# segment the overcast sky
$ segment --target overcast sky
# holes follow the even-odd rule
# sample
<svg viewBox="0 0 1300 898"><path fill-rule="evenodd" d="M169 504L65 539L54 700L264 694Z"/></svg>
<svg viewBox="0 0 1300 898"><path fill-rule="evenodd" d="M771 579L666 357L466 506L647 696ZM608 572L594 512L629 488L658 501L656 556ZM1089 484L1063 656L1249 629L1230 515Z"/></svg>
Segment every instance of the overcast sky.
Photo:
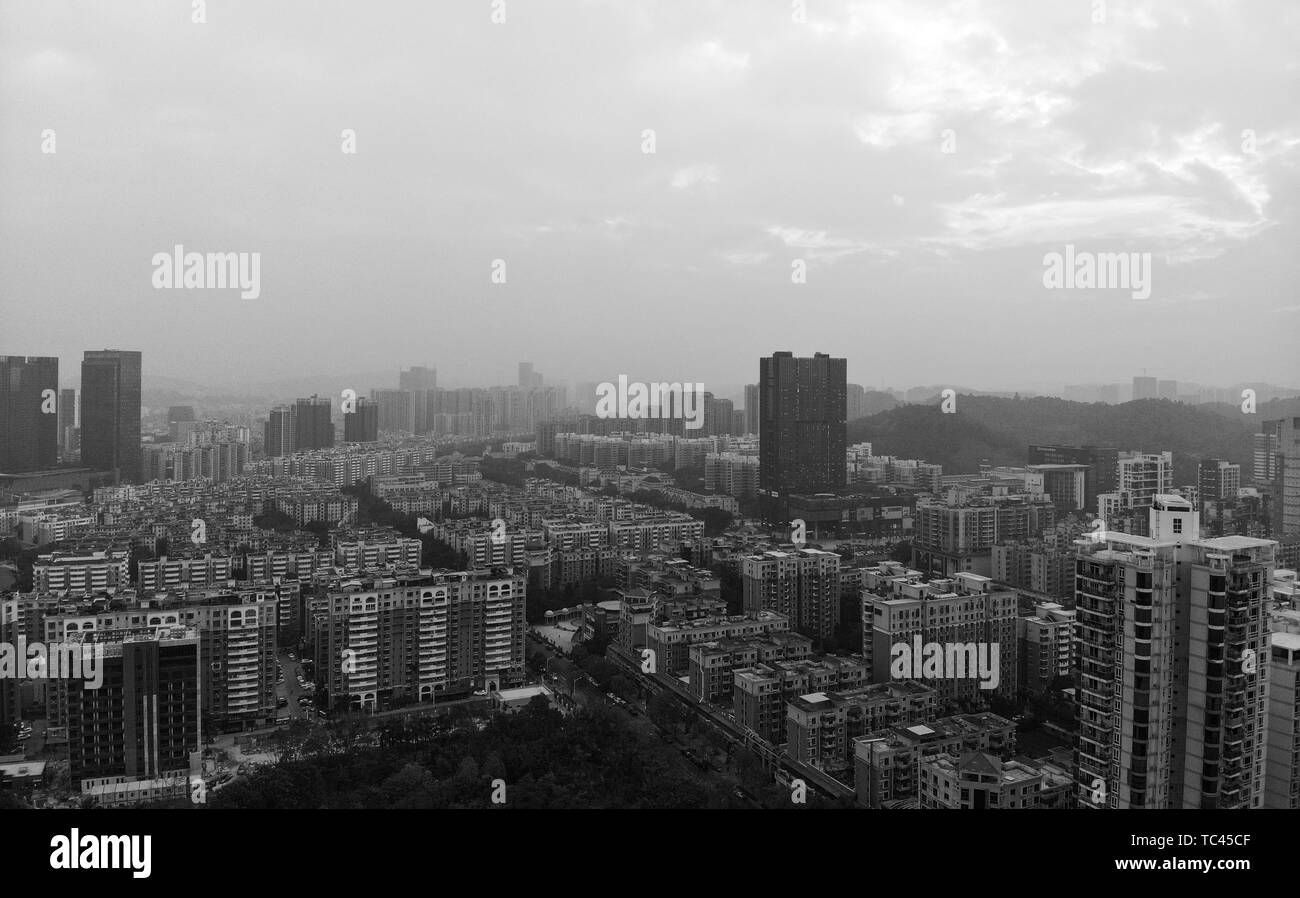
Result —
<svg viewBox="0 0 1300 898"><path fill-rule="evenodd" d="M493 0L394 2L207 2L205 24L193 23L190 1L105 3L35 0L0 5L0 354L61 355L67 383L84 348L141 349L147 374L229 382L403 366L434 363L445 385L512 383L521 358L550 378L754 382L758 356L782 349L848 357L850 380L878 387L952 382L994 390L1124 380L1140 372L1208 383L1300 381L1297 198L1300 132L1300 4L1191 2L850 3L808 0L803 23L789 0L676 2L505 0L505 22L493 23ZM190 252L260 252L261 296L244 301L235 290L154 290L152 257L180 243ZM1134 300L1130 290L1049 290L1043 286L1044 256L1072 243L1078 251L1151 253L1151 297ZM493 259L505 259L506 284L491 284ZM356 154L341 152L343 129L356 131ZM806 284L791 283L794 261L806 262ZM42 153L44 130L55 131L56 153Z"/></svg>

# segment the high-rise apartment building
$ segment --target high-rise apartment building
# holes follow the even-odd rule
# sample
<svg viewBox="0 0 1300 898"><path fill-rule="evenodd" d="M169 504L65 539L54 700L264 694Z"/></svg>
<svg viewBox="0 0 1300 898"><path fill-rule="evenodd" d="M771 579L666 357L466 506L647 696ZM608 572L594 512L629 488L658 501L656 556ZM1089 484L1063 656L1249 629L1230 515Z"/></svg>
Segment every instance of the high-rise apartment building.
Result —
<svg viewBox="0 0 1300 898"><path fill-rule="evenodd" d="M380 413L380 429L406 431L417 434L427 433L430 427L429 408L430 395L437 390L437 373L436 368L416 366L399 373L399 393L406 394L395 401L407 417L404 422L393 422L395 426L385 426L383 422L384 412Z"/></svg>
<svg viewBox="0 0 1300 898"><path fill-rule="evenodd" d="M1277 440L1276 460L1277 470L1275 481L1275 535L1287 539L1300 536L1300 417L1282 418L1276 422Z"/></svg>
<svg viewBox="0 0 1300 898"><path fill-rule="evenodd" d="M104 350L85 352L82 364L81 434L82 446L81 458L82 464L95 470L115 472L118 481L139 482L142 476L141 429L142 354L137 351Z"/></svg>
<svg viewBox="0 0 1300 898"><path fill-rule="evenodd" d="M744 611L752 614L764 611L776 612L789 618L798 632L815 639L822 640L832 635L840 620L841 559L838 554L814 549L801 549L793 552L770 551L744 558L741 564Z"/></svg>
<svg viewBox="0 0 1300 898"><path fill-rule="evenodd" d="M1257 808L1263 805L1269 676L1269 636L1266 608L1277 543L1239 536L1199 540L1199 512L1181 496L1158 495L1150 505L1149 537L1112 532L1079 540L1076 599L1080 724L1075 751L1080 805L1095 807L1140 808Z"/></svg>
<svg viewBox="0 0 1300 898"><path fill-rule="evenodd" d="M755 455L746 455L738 453L706 453L704 461L704 482L706 490L731 495L741 499L751 499L757 494L759 466L759 458Z"/></svg>
<svg viewBox="0 0 1300 898"><path fill-rule="evenodd" d="M1118 454L1116 465L1116 485L1114 490L1098 494L1097 514L1107 522L1120 512L1149 507L1156 495L1173 493L1173 461L1172 452L1149 453L1126 451Z"/></svg>
<svg viewBox="0 0 1300 898"><path fill-rule="evenodd" d="M308 398L299 398L294 405L296 433L294 445L295 451L328 448L334 446L334 428L332 420L332 404L330 399L314 395Z"/></svg>
<svg viewBox="0 0 1300 898"><path fill-rule="evenodd" d="M1015 696L1019 645L1017 638L1018 599L1014 591L996 589L989 578L963 572L952 579L921 580L917 571L907 571L894 562L866 570L861 594L863 653L871 669L872 682L892 681L895 646L904 645L911 649L918 637L921 644L972 645L997 654L997 682L982 682L975 670L967 669L962 677L946 675L921 681L923 685L936 689L942 702L979 702L993 694L1003 697Z"/></svg>
<svg viewBox="0 0 1300 898"><path fill-rule="evenodd" d="M1068 678L1073 671L1076 612L1054 602L1037 602L1031 615L1019 617L1017 621L1018 648L1019 652L1018 681L1021 688L1030 693L1037 694L1047 692L1058 678Z"/></svg>
<svg viewBox="0 0 1300 898"><path fill-rule="evenodd" d="M85 688L74 680L66 690L63 717L67 724L71 775L83 786L158 779L189 774L191 756L201 745L199 632L195 629L177 626L78 631L65 634L65 641L102 650L103 681L99 688Z"/></svg>
<svg viewBox="0 0 1300 898"><path fill-rule="evenodd" d="M371 400L378 406L378 427L380 432L416 433L415 394L409 391L388 389L371 389ZM427 402L424 417L427 422L428 411Z"/></svg>
<svg viewBox="0 0 1300 898"><path fill-rule="evenodd" d="M731 400L717 398L710 392L705 392L703 405L704 435L711 436L730 435L732 431L732 421L734 406Z"/></svg>
<svg viewBox="0 0 1300 898"><path fill-rule="evenodd" d="M357 401L355 410L344 414L344 442L373 442L378 440L379 426L379 404L373 401L360 397Z"/></svg>
<svg viewBox="0 0 1300 898"><path fill-rule="evenodd" d="M282 406L271 409L265 428L264 445L265 454L269 457L279 457L293 455L296 443L296 411L294 406Z"/></svg>
<svg viewBox="0 0 1300 898"><path fill-rule="evenodd" d="M1066 514L1083 510L1086 506L1086 488L1089 469L1087 465L1075 464L1039 464L1027 466L1027 484L1033 492L1049 496L1059 512Z"/></svg>
<svg viewBox="0 0 1300 898"><path fill-rule="evenodd" d="M1159 398L1159 383L1156 377L1138 377L1134 376L1132 380L1132 391L1134 400L1152 399Z"/></svg>
<svg viewBox="0 0 1300 898"><path fill-rule="evenodd" d="M1300 633L1274 632L1271 637L1271 655L1268 724L1267 766L1264 807L1278 809L1300 809Z"/></svg>
<svg viewBox="0 0 1300 898"><path fill-rule="evenodd" d="M850 383L846 387L846 421L852 421L865 416L865 389L862 385Z"/></svg>
<svg viewBox="0 0 1300 898"><path fill-rule="evenodd" d="M359 708L377 708L398 697L430 702L443 693L460 693L475 689L500 689L521 684L524 679L525 592L526 578L503 568L452 573L423 573L371 578L330 587L322 604L313 614L312 627L318 676L326 679L330 695Z"/></svg>
<svg viewBox="0 0 1300 898"><path fill-rule="evenodd" d="M1273 488L1278 475L1277 464L1277 455L1280 420L1262 422L1261 431L1253 436L1252 482L1255 486L1263 488Z"/></svg>
<svg viewBox="0 0 1300 898"><path fill-rule="evenodd" d="M50 469L56 466L59 443L58 420L63 411L58 408L58 358L52 357L0 356L0 473L16 473Z"/></svg>
<svg viewBox="0 0 1300 898"><path fill-rule="evenodd" d="M1005 497L977 497L964 504L950 504L945 501L919 500L915 509L915 537L913 541L913 566L934 575L950 577L962 572L970 572L986 576L992 575L992 548L995 544L1034 539L1056 523L1056 508L1045 496Z"/></svg>
<svg viewBox="0 0 1300 898"><path fill-rule="evenodd" d="M19 636L25 634L25 620L19 597L15 592L0 593L0 643L15 646L19 645ZM0 677L0 727L16 724L21 718L21 691L22 681L14 676Z"/></svg>
<svg viewBox="0 0 1300 898"><path fill-rule="evenodd" d="M42 634L47 645L69 641L77 633L99 631L111 634L130 632L133 627L180 628L198 633L200 691L195 705L205 728L224 731L273 722L276 714L275 657L279 612L277 595L273 587L230 589L219 586L196 588L179 584L180 577L158 578L159 568L177 568L183 561L163 559L152 564L151 576L141 578L154 597L145 605L129 603L127 607L70 607L45 614ZM48 700L51 721L60 719L81 688L79 683L60 682ZM207 557L208 567L216 560L223 585L229 578L229 560Z"/></svg>
<svg viewBox="0 0 1300 898"><path fill-rule="evenodd" d="M795 358L791 352L778 352L769 358L760 358L760 492L765 501L765 513L769 520L786 519L788 498L791 493L812 493L832 491L846 484L846 360L819 353L810 358Z"/></svg>
<svg viewBox="0 0 1300 898"><path fill-rule="evenodd" d="M743 410L745 423L744 428L745 435L758 435L760 427L760 402L759 397L760 393L758 384L747 384L744 388L744 406Z"/></svg>
<svg viewBox="0 0 1300 898"><path fill-rule="evenodd" d="M533 363L529 362L520 362L518 365L518 380L517 387L524 389L536 389L542 387L543 383L543 378L541 374L535 371Z"/></svg>
<svg viewBox="0 0 1300 898"><path fill-rule="evenodd" d="M1241 483L1241 470L1239 465L1216 459L1207 459L1200 462L1198 483L1199 489L1199 499L1203 507L1209 503L1236 500Z"/></svg>

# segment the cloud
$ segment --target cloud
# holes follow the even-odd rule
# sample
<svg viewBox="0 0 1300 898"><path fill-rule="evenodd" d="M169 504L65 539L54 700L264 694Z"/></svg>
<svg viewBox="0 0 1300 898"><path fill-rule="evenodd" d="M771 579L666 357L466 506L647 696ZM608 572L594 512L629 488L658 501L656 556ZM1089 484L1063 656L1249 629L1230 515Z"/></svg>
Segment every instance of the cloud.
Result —
<svg viewBox="0 0 1300 898"><path fill-rule="evenodd" d="M709 164L697 164L678 170L673 174L670 184L675 190L691 190L702 186L716 184L718 180L717 166Z"/></svg>

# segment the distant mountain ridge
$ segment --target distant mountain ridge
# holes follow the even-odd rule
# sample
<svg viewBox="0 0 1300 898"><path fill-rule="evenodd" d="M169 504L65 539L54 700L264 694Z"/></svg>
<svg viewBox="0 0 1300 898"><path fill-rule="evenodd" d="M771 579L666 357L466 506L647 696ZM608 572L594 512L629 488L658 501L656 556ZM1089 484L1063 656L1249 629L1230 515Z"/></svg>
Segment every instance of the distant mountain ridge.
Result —
<svg viewBox="0 0 1300 898"><path fill-rule="evenodd" d="M1187 405L1165 400L1141 400L1117 405L1082 403L1047 397L1013 399L957 394L955 414L944 414L937 403L904 405L848 423L848 442L870 441L876 454L922 459L943 465L945 473L974 473L984 459L994 464L1024 465L1029 444L1096 445L1131 450L1174 452L1176 485L1196 484L1197 465L1202 458L1220 458L1242 465L1243 484L1253 476L1253 435L1264 420L1300 415L1300 397L1259 404L1255 414L1245 414L1235 405Z"/></svg>

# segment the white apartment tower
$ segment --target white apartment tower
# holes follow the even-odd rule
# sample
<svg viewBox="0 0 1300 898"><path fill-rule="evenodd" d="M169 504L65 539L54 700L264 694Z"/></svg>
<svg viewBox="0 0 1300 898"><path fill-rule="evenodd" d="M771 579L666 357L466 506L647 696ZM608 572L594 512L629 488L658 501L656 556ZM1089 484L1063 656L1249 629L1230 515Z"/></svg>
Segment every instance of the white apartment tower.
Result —
<svg viewBox="0 0 1300 898"><path fill-rule="evenodd" d="M1269 683L1269 638L1266 608L1277 543L1239 536L1199 540L1199 512L1182 496L1158 494L1151 501L1149 538L1114 532L1080 540L1076 569L1077 648L1079 677L1080 730L1076 745L1079 799L1082 806L1122 808L1262 808Z"/></svg>

